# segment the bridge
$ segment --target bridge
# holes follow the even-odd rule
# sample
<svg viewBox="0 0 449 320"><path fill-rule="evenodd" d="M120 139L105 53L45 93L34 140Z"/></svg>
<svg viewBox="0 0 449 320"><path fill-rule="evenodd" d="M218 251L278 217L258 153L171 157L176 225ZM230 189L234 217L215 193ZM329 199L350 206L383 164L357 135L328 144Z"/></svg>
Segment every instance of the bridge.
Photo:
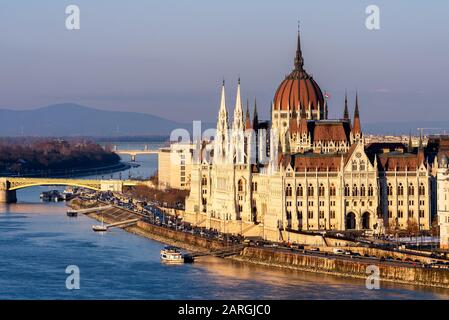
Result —
<svg viewBox="0 0 449 320"><path fill-rule="evenodd" d="M144 182L135 180L106 180L84 179L49 178L31 178L9 177L0 177L0 203L13 203L17 201L16 190L29 187L40 186L68 186L79 187L99 191L105 191L122 192L124 187L136 186L138 184L144 184Z"/></svg>
<svg viewBox="0 0 449 320"><path fill-rule="evenodd" d="M143 150L139 149L127 149L129 150L122 149L118 149L116 145L115 145L113 149L113 152L120 155L128 155L131 157L131 161L133 162L137 161L136 160L137 155L152 154L158 154L158 150L154 150L148 149L148 148L147 144Z"/></svg>

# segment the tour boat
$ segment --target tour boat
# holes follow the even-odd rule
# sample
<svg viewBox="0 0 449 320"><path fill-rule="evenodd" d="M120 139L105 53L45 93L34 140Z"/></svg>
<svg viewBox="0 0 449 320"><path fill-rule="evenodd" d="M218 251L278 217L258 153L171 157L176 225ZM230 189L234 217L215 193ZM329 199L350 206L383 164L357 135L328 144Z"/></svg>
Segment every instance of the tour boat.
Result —
<svg viewBox="0 0 449 320"><path fill-rule="evenodd" d="M178 248L171 246L166 246L165 248L160 251L161 261L167 263L173 264L184 263L184 258L182 254Z"/></svg>

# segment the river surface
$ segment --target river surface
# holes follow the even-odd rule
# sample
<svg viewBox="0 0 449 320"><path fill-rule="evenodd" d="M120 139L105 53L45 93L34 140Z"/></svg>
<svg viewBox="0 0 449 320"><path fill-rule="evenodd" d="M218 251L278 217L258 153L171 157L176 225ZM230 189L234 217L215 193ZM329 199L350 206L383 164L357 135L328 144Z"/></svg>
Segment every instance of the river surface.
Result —
<svg viewBox="0 0 449 320"><path fill-rule="evenodd" d="M94 233L90 228L95 221L83 215L73 218L66 217L66 206L62 203L40 203L38 194L49 187L35 187L18 191L18 204L0 205L0 299L402 299L449 299L449 290L399 285L381 282L379 291L366 289L364 280L342 278L305 272L274 269L210 257L198 258L195 263L175 266L161 264L158 253L164 244L130 234L120 229L114 229L104 234ZM125 175L148 177L156 170L157 157L149 155L136 158L143 166L121 173ZM66 267L76 265L80 271L80 290L70 290L66 288ZM128 148L127 144L123 144L122 148Z"/></svg>

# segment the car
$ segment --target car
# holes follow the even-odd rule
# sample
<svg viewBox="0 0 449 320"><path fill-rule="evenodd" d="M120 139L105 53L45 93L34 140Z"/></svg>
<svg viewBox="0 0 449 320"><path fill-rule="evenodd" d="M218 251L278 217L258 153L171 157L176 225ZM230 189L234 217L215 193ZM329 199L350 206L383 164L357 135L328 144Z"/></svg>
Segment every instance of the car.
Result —
<svg viewBox="0 0 449 320"><path fill-rule="evenodd" d="M334 255L335 254L345 254L345 251L343 249L335 248L333 250Z"/></svg>
<svg viewBox="0 0 449 320"><path fill-rule="evenodd" d="M307 250L310 251L319 252L320 250L320 249L316 247L312 247Z"/></svg>

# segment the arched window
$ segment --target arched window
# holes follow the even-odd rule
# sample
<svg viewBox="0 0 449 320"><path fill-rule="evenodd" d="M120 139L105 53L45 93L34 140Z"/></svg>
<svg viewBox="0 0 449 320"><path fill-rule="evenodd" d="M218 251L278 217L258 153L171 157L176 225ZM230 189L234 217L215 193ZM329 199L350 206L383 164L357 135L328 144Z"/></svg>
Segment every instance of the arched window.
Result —
<svg viewBox="0 0 449 320"><path fill-rule="evenodd" d="M334 184L331 184L329 191L331 197L332 196L336 196L336 188Z"/></svg>
<svg viewBox="0 0 449 320"><path fill-rule="evenodd" d="M373 196L374 191L373 193L373 187L371 183L368 187L368 196Z"/></svg>
<svg viewBox="0 0 449 320"><path fill-rule="evenodd" d="M354 184L353 187L352 192L352 196L357 196L358 194L358 189L356 184Z"/></svg>
<svg viewBox="0 0 449 320"><path fill-rule="evenodd" d="M288 184L286 188L285 194L287 197L291 197L292 195L292 188L290 184Z"/></svg>
<svg viewBox="0 0 449 320"><path fill-rule="evenodd" d="M203 176L201 181L201 185L204 186L208 185L207 184L207 177L205 176Z"/></svg>
<svg viewBox="0 0 449 320"><path fill-rule="evenodd" d="M399 183L397 190L397 193L400 197L401 196L404 194L404 188L402 184L403 183Z"/></svg>
<svg viewBox="0 0 449 320"><path fill-rule="evenodd" d="M303 188L301 184L299 184L296 189L296 196L298 197L302 197L303 195Z"/></svg>
<svg viewBox="0 0 449 320"><path fill-rule="evenodd" d="M244 188L243 184L243 180L241 178L238 182L238 190L239 192L243 192L243 188Z"/></svg>
<svg viewBox="0 0 449 320"><path fill-rule="evenodd" d="M364 197L366 192L366 188L365 188L364 184L362 184L360 190L360 196Z"/></svg>
<svg viewBox="0 0 449 320"><path fill-rule="evenodd" d="M366 167L365 168L365 163L362 159L360 162L360 171L365 171Z"/></svg>
<svg viewBox="0 0 449 320"><path fill-rule="evenodd" d="M349 197L350 195L350 188L348 184L346 184L345 187L345 196Z"/></svg>
<svg viewBox="0 0 449 320"><path fill-rule="evenodd" d="M393 194L393 188L391 184L392 183L388 183L387 191L389 196L392 196Z"/></svg>
<svg viewBox="0 0 449 320"><path fill-rule="evenodd" d="M409 196L413 196L414 194L414 186L411 182L408 188L408 194Z"/></svg>
<svg viewBox="0 0 449 320"><path fill-rule="evenodd" d="M425 187L423 183L421 183L419 187L419 194L420 196L424 196L425 194Z"/></svg>
<svg viewBox="0 0 449 320"><path fill-rule="evenodd" d="M308 196L314 196L314 189L312 185L313 184L309 184L308 189Z"/></svg>
<svg viewBox="0 0 449 320"><path fill-rule="evenodd" d="M319 189L319 195L320 197L324 197L325 193L325 188L323 184L320 184Z"/></svg>

